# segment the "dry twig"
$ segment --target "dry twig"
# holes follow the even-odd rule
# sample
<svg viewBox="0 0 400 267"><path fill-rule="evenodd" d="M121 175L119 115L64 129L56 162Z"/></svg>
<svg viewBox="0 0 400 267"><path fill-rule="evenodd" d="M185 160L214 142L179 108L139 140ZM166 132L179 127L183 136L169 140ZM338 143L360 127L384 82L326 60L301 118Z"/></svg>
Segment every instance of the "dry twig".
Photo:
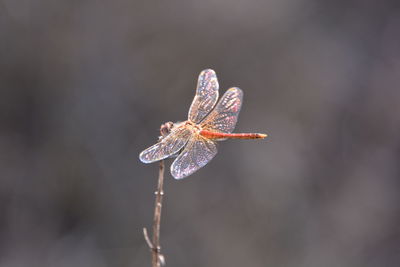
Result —
<svg viewBox="0 0 400 267"><path fill-rule="evenodd" d="M143 228L144 237L146 241L152 252L152 267L160 267L161 265L165 265L165 261L164 257L161 253L160 240L160 225L161 217L162 203L164 192L163 193L164 171L164 160L160 160L159 173L157 190L155 193L156 196L153 223L153 231L152 242L150 239L147 232L147 228Z"/></svg>

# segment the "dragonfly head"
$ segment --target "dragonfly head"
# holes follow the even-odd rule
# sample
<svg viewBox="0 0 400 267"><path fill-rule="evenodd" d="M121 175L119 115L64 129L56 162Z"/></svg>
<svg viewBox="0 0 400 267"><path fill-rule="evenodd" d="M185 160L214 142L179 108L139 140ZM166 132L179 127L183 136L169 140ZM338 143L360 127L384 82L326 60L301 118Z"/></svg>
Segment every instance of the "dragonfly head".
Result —
<svg viewBox="0 0 400 267"><path fill-rule="evenodd" d="M162 137L164 137L168 135L171 131L171 129L172 129L174 125L173 122L167 122L163 124L162 124L160 128L160 133Z"/></svg>

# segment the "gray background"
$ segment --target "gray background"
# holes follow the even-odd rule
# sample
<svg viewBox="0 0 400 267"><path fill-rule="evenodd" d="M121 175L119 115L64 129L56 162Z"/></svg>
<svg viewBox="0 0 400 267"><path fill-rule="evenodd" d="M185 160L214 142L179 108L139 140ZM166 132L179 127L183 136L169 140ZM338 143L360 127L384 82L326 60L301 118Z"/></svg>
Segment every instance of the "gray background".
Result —
<svg viewBox="0 0 400 267"><path fill-rule="evenodd" d="M222 93L232 85L244 89L244 104L235 132L267 132L270 138L259 141L228 141L220 143L218 156L205 167L187 179L177 182L167 172L165 188L166 195L162 221L161 246L169 266L187 266L388 267L400 265L400 168L400 14L395 1L248 0L244 1L213 0L195 1L154 0L148 1L117 0L111 1L0 0L0 267L31 266L45 267L82 266L150 266L150 255L142 236L142 226L151 226L158 164L146 165L139 162L138 153L156 141L160 123L185 119L194 93L198 73L205 68L216 69Z"/></svg>

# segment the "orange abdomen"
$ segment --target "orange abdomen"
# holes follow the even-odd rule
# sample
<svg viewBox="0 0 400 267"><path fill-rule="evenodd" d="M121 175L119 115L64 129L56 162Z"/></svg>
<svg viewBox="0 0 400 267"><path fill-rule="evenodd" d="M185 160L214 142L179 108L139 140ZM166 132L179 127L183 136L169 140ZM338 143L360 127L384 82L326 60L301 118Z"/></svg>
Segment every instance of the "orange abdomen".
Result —
<svg viewBox="0 0 400 267"><path fill-rule="evenodd" d="M268 136L266 134L256 133L224 133L209 131L205 130L201 130L200 133L201 136L211 139L223 139L227 138L232 139L263 139Z"/></svg>

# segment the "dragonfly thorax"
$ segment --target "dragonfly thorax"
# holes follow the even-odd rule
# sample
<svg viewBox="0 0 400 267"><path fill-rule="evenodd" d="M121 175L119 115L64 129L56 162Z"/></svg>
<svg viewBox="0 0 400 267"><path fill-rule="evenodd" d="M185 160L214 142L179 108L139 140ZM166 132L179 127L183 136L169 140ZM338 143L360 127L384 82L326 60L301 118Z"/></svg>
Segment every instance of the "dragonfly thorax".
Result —
<svg viewBox="0 0 400 267"><path fill-rule="evenodd" d="M184 122L184 127L185 127L192 130L192 132L199 133L202 129L200 125L193 122L189 120L188 120Z"/></svg>
<svg viewBox="0 0 400 267"><path fill-rule="evenodd" d="M165 131L169 130L168 131L168 135L172 131L178 128L185 128L189 130L193 133L201 133L199 132L203 129L199 125L189 120L181 122L176 122L174 123L170 122L170 124L165 123L162 127L165 125L166 128Z"/></svg>

